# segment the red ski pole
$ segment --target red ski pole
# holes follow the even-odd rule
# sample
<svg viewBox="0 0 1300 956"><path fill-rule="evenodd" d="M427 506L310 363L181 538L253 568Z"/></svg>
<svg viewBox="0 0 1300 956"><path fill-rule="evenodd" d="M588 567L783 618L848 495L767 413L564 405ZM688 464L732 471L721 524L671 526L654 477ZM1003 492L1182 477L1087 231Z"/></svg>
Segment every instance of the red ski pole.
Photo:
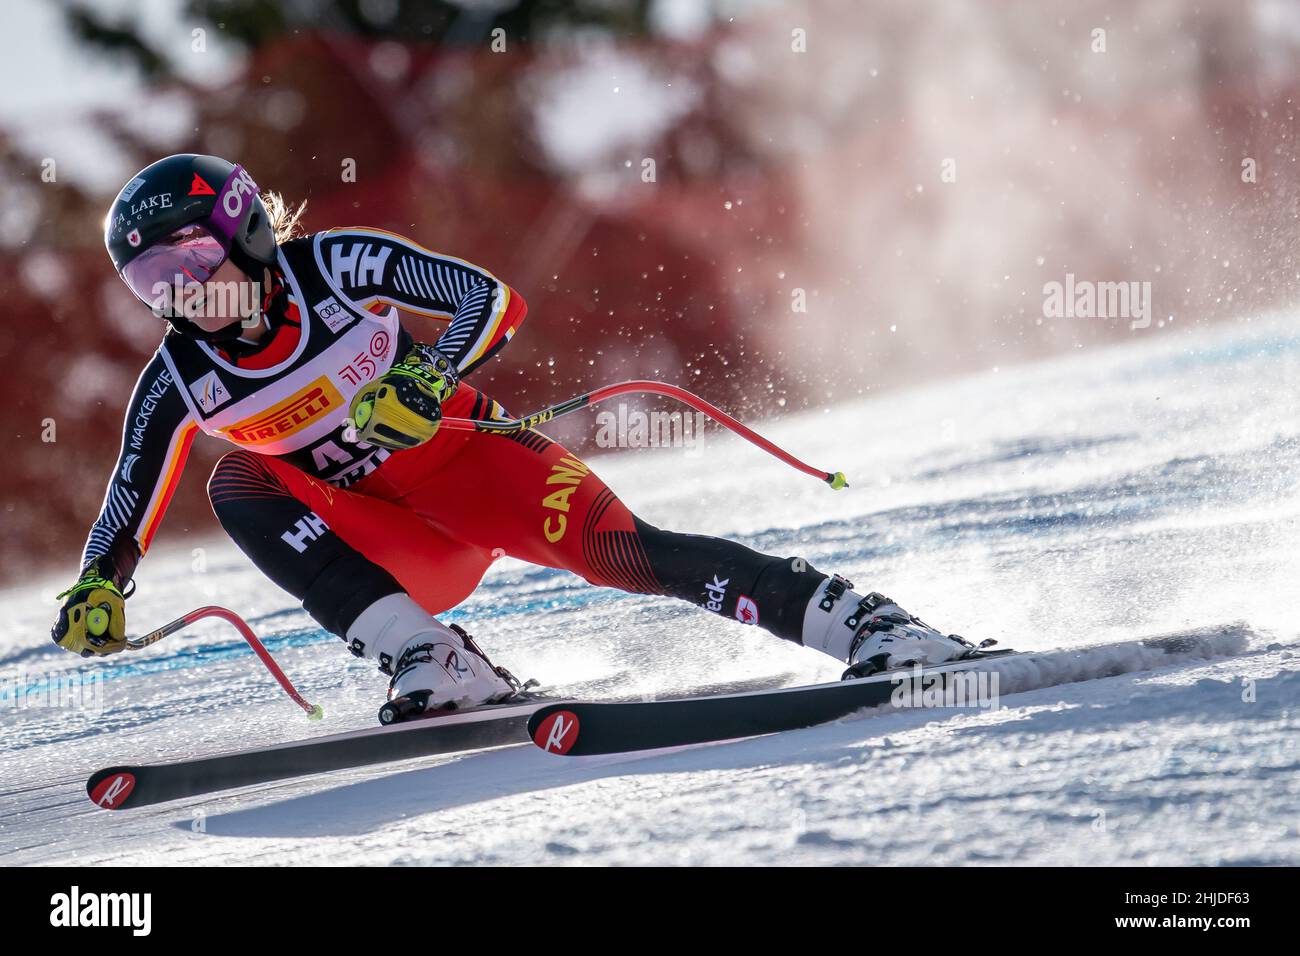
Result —
<svg viewBox="0 0 1300 956"><path fill-rule="evenodd" d="M247 623L236 612L217 606L206 606L195 609L141 637L126 640L127 650L140 650L204 618L213 617L220 618L234 625L261 661L287 694L307 713L309 720L320 720L323 716L323 710L319 704L312 704L303 698Z"/></svg>
<svg viewBox="0 0 1300 956"><path fill-rule="evenodd" d="M638 392L657 394L676 399L707 415L732 431L803 473L818 478L837 490L848 486L844 473L824 471L805 463L704 399L683 388L662 382L638 380L604 386L555 404L515 420L497 421L448 418L441 421L442 428L508 434L524 431L611 397Z"/></svg>

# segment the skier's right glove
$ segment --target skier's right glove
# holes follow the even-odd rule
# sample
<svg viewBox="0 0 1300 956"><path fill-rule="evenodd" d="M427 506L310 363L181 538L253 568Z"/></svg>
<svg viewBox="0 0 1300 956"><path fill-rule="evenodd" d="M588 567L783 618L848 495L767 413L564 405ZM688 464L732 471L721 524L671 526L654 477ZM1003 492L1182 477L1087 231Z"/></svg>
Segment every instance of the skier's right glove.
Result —
<svg viewBox="0 0 1300 956"><path fill-rule="evenodd" d="M352 401L350 410L352 426L348 439L396 451L418 446L431 439L437 432L442 418L441 405L455 392L459 379L452 361L431 346L416 344L404 359L359 391Z"/></svg>
<svg viewBox="0 0 1300 956"><path fill-rule="evenodd" d="M74 586L57 596L66 599L51 630L52 640L61 647L83 657L111 655L126 648L125 631L124 597L115 583L101 576L96 563L91 563Z"/></svg>

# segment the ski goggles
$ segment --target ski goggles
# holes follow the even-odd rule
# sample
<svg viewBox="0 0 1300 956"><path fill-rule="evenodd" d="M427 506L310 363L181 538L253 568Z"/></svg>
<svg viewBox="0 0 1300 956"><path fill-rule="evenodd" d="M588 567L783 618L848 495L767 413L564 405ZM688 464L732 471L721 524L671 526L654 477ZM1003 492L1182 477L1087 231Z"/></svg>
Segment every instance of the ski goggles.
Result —
<svg viewBox="0 0 1300 956"><path fill-rule="evenodd" d="M181 301L187 286L206 283L229 257L228 245L200 223L192 223L176 230L146 249L124 267L121 274L133 294L158 314L165 315L172 311L173 304Z"/></svg>

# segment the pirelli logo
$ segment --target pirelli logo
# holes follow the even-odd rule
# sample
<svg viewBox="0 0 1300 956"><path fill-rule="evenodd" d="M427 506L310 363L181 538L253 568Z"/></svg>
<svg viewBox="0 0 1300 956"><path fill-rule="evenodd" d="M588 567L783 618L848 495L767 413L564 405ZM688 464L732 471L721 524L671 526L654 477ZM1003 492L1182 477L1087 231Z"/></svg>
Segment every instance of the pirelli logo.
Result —
<svg viewBox="0 0 1300 956"><path fill-rule="evenodd" d="M302 430L332 410L343 406L342 396L326 376L322 376L289 398L264 412L260 412L224 429L224 434L232 441L241 445L254 446L271 443Z"/></svg>

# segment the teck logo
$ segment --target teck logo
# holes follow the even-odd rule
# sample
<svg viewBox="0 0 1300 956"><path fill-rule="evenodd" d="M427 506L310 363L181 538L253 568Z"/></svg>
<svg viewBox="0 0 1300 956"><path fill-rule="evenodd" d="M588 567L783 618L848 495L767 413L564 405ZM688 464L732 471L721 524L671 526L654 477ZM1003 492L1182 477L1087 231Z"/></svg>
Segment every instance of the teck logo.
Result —
<svg viewBox="0 0 1300 956"><path fill-rule="evenodd" d="M712 583L706 583L706 597L705 608L716 613L721 613L723 609L723 602L726 597L726 589L729 584L729 579L720 580L715 573Z"/></svg>

